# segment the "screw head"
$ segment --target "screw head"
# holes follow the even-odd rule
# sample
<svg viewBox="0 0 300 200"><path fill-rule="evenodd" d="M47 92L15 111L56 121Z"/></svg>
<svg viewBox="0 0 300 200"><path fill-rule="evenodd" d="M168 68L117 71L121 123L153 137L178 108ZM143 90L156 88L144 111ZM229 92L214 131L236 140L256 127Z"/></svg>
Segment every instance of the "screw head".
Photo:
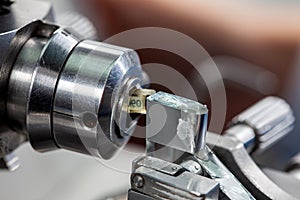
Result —
<svg viewBox="0 0 300 200"><path fill-rule="evenodd" d="M90 112L86 112L82 114L82 119L83 123L85 126L86 127L90 129L95 128L97 126L97 122L98 120L96 115Z"/></svg>
<svg viewBox="0 0 300 200"><path fill-rule="evenodd" d="M144 185L144 180L142 176L135 174L132 178L131 182L133 183L131 184L137 188L142 188Z"/></svg>

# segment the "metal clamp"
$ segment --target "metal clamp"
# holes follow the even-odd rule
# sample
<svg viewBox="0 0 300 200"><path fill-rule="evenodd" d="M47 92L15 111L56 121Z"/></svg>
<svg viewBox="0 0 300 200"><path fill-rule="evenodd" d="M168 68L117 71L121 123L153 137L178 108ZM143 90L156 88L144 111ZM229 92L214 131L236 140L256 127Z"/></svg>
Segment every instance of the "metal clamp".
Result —
<svg viewBox="0 0 300 200"><path fill-rule="evenodd" d="M145 199L145 195L149 199L162 199L160 200L169 199L178 200L187 199L191 200L208 199L218 199L219 195L219 183L215 181L200 175L195 174L190 172L183 167L177 164L168 162L160 159L149 156L145 156L134 161L133 166L133 172L131 176L131 183L132 189L129 193L129 197L128 199L132 200L141 199Z"/></svg>

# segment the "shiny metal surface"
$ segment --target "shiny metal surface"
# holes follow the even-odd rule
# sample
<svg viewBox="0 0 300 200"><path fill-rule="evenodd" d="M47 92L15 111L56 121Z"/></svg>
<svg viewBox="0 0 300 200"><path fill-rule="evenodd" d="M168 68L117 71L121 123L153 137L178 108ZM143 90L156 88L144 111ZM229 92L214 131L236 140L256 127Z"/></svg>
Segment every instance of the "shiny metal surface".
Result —
<svg viewBox="0 0 300 200"><path fill-rule="evenodd" d="M255 134L255 140L251 138L251 134L249 131L245 130L246 134L248 132L249 142L255 142L254 150L256 154L260 153L270 147L287 134L293 129L295 118L291 109L289 105L283 100L279 98L275 97L267 97L249 108L234 118L232 121L233 124L244 124L244 129L247 125L252 128ZM239 130L240 132L230 131L235 132L236 136L233 136L237 138L245 136L239 136L236 134L242 134L243 131Z"/></svg>
<svg viewBox="0 0 300 200"><path fill-rule="evenodd" d="M30 38L34 37L49 38L56 29L58 29L58 26L50 24L46 24L39 20L31 23L19 29L13 36L12 41L8 41L10 45L8 49L3 48L3 52L6 52L8 56L3 62L1 66L0 73L0 117L5 118L6 112L6 102L7 98L9 77L13 67L17 59L18 55L22 48Z"/></svg>
<svg viewBox="0 0 300 200"><path fill-rule="evenodd" d="M208 132L207 139L207 143L214 150L215 154L208 148L204 151L199 151L189 152L179 148L177 144L173 145L165 141L165 137L171 140L174 136L174 129L180 121L175 119L172 123L165 122L161 122L165 115L172 119L177 116L165 110L166 105L174 109L180 101L175 98L170 98L164 97L165 101L155 100L155 104L150 101L153 95L148 98L147 116L151 118L151 123L148 127L147 132L151 128L151 135L147 133L148 150L154 150L155 153L147 151L147 155L142 160L134 162L133 167L133 176L137 174L142 177L145 182L150 177L152 183L161 182L162 175L152 172L158 169L166 175L172 176L177 172L167 171L175 165L179 163L179 167L174 167L180 171L183 168L193 173L192 180L200 173L194 170L194 162L197 162L201 168L200 176L205 176L219 183L220 187L220 194L219 198L232 199L296 199L298 192L289 192L275 184L269 177L267 177L255 163L248 152L253 152L253 148L257 148L262 145L261 149L264 149L289 131L293 124L294 118L289 106L282 100L278 98L272 97L263 100L247 110L233 120L233 126L225 132L225 135L219 135ZM163 194L168 196L168 189L164 188L155 189L154 191L145 186L140 188L136 187L132 184L133 191L139 192L151 196L154 194L160 195L157 190L166 192ZM174 160L157 161L158 158L163 159L173 154L173 149L182 150L181 154ZM155 116L150 112L155 106L160 110L166 111ZM156 140L151 140L148 137L157 137L157 133L163 129L165 133ZM169 147L163 152L169 154L164 157L157 153L167 146ZM151 168L151 171L139 167L141 166ZM152 146L154 142L160 144L156 147ZM177 199L175 194L171 199ZM162 180L168 180L166 176ZM194 199L191 197L185 197L188 199ZM185 186L180 186L184 190ZM135 170L141 168L141 171ZM151 156L156 156L152 159ZM156 186L151 187L156 188Z"/></svg>
<svg viewBox="0 0 300 200"><path fill-rule="evenodd" d="M190 172L195 174L199 174L199 175L203 174L202 168L199 163L193 160L186 160L181 163L180 164L181 166Z"/></svg>
<svg viewBox="0 0 300 200"><path fill-rule="evenodd" d="M53 33L50 39L41 37L30 38L21 51L11 73L8 89L9 91L7 103L7 110L9 118L14 121L14 123L18 122L22 132L27 133L29 139L33 147L37 150L42 151L46 151L57 147L52 132L52 110L56 84L61 69L74 46L78 43L77 40L63 30L59 29Z"/></svg>
<svg viewBox="0 0 300 200"><path fill-rule="evenodd" d="M28 40L19 54L11 74L9 82L7 108L9 118L18 125L17 130L27 135L34 149L44 152L58 147L105 158L109 158L126 143L136 124L137 119L132 119L127 112L127 106L130 94L136 89L140 88L144 83L142 72L137 54L130 49L89 41L80 42L66 31L58 29L49 37L34 37Z"/></svg>
<svg viewBox="0 0 300 200"><path fill-rule="evenodd" d="M39 35L47 36L57 27L53 26L46 26L41 21L32 23L33 21L38 19L45 20L50 22L54 21L51 4L44 2L39 2L28 0L23 0L10 6L9 12L0 16L0 67L0 119L1 121L0 126L7 131L0 136L3 142L7 142L7 144L3 144L3 148L15 146L16 147L25 140L24 135L16 133L15 130L19 128L17 127L12 128L10 120L8 121L6 109L7 93L10 72L17 58L19 52L23 45L27 42L29 38ZM11 141L8 140L6 136L11 131ZM11 144L17 141L20 143Z"/></svg>
<svg viewBox="0 0 300 200"><path fill-rule="evenodd" d="M255 198L243 185L233 174L219 159L209 148L206 157L208 158L203 160L202 155L200 157L196 154L194 159L200 164L203 170L207 174L208 174L211 179L214 180L220 184L220 190L222 191L223 195L232 200L241 200L239 199L248 200L254 200Z"/></svg>
<svg viewBox="0 0 300 200"><path fill-rule="evenodd" d="M143 76L138 57L134 51L124 48L88 41L83 41L77 46L79 40L74 37L68 32L55 25L46 24L40 21L35 21L17 30L10 45L9 57L1 67L1 96L0 101L2 105L1 115L3 119L8 120L7 124L23 138L27 137L35 149L42 152L57 148L65 148L105 158L111 157L115 151L126 143L135 126L137 119L131 119L126 108L130 95L144 84ZM68 97L65 92L69 92L73 90ZM73 78L69 73L74 71Z"/></svg>
<svg viewBox="0 0 300 200"><path fill-rule="evenodd" d="M9 92L7 96L7 111L8 117L12 120L15 125L16 123L20 132L26 133L27 126L26 121L26 117L27 111L26 109L28 100L30 93L29 93L32 80L35 68L37 64L41 53L43 48L47 41L47 38L39 38L35 37L28 40L28 41L24 46L22 50L19 54L17 58L13 69L10 76L8 86L8 90Z"/></svg>
<svg viewBox="0 0 300 200"><path fill-rule="evenodd" d="M54 25L46 24L40 21L31 22L33 18L53 21L51 6L28 0L17 2L18 9L12 8L13 17L1 17L0 26L0 61L1 66L0 76L0 117L1 121L0 132L0 156L7 169L14 169L19 165L18 160L10 153L28 137L35 150L46 151L56 148L64 148L108 159L127 142L138 120L129 116L127 106L131 95L145 83L138 57L133 50L90 41L77 42L92 32L88 23L87 31L78 39ZM258 199L294 199L292 190L289 194L265 176L255 164L247 152L262 151L281 138L292 128L294 118L288 105L276 98L270 98L244 112L234 120L234 126L227 130L227 136L220 136L220 142L215 147L218 156L227 166L223 165L213 153L206 149L207 110L195 103L177 98L173 103L171 97L158 102L166 108L167 118L161 132L148 135L148 143L154 150L165 145L167 156L178 154L176 162L172 163L147 156L135 164L131 180L132 189L128 198L171 199L253 199L248 190ZM84 29L86 23L82 23L78 20L79 25L74 28ZM214 146L211 139L217 136L209 136L209 145ZM157 102L152 102L149 107L153 108ZM179 140L169 142L178 136ZM177 101L185 104L176 105ZM73 22L79 19L74 17Z"/></svg>
<svg viewBox="0 0 300 200"><path fill-rule="evenodd" d="M243 124L236 124L225 131L226 136L232 137L243 143L248 152L252 152L256 145L255 136L255 132L250 126Z"/></svg>
<svg viewBox="0 0 300 200"><path fill-rule="evenodd" d="M57 148L66 148L85 153L107 158L111 157L115 151L126 143L134 128L137 119L131 119L125 107L128 103L129 95L136 89L140 88L143 84L143 77L138 56L131 50L119 47L88 41L82 42L75 48L79 41L65 30L60 29L55 25L45 24L39 20L19 29L11 44L10 57L3 65L1 78L3 94L1 101L4 106L2 117L7 114L12 128L23 136L26 135L35 149L42 152ZM76 88L71 96L65 95L64 88L71 92L68 87L74 83ZM75 67L79 70L74 74L74 79L70 80L70 71L74 72ZM70 118L63 114L70 113L75 114ZM82 86L86 86L91 90L82 90ZM9 91L6 99L5 92ZM91 95L92 91L96 95ZM78 123L72 123L77 120Z"/></svg>
<svg viewBox="0 0 300 200"><path fill-rule="evenodd" d="M1 15L0 18L0 66L5 62L10 62L4 60L9 59L14 61L15 57L15 53L13 54L11 53L12 49L17 52L21 46L25 43L30 36L36 29L32 26L25 31L23 31L20 29L30 24L35 20L44 20L50 22L54 22L54 18L51 4L50 3L31 0L21 0L11 5L9 13L5 15ZM6 71L3 71L7 69L1 69L1 76ZM17 34L18 39L14 39Z"/></svg>
<svg viewBox="0 0 300 200"><path fill-rule="evenodd" d="M215 181L205 177L186 171L179 165L172 163L170 163L160 159L148 156L146 156L133 161L133 172L131 176L131 182L132 190L139 192L153 198L162 200L167 199L179 200L184 199L197 200L202 199L215 200L219 198L219 184ZM143 185L139 184L138 187L134 180L138 180L134 177L139 177L143 179ZM129 200L134 200L134 198L129 194Z"/></svg>
<svg viewBox="0 0 300 200"><path fill-rule="evenodd" d="M161 92L152 95L147 98L147 117L148 125L146 129L147 149L147 154L149 158L145 157L143 164L152 169L159 169L166 174L165 170L171 168L178 169L172 172L176 173L179 168L175 163L180 163L180 167L185 169L191 172L191 184L200 177L204 178L204 176L198 176L198 174L204 174L212 180L216 181L219 184L222 195L229 199L247 199L252 200L254 198L222 163L206 145L206 136L208 111L207 107L197 102L177 96ZM162 178L162 175L147 171L143 171L143 177L150 176L153 182L157 181L168 180L169 176ZM142 191L142 193L150 194L159 189L148 189L149 191ZM177 195L173 196L168 196L165 198L177 199ZM176 152L179 155L174 159L170 159ZM151 162L147 161L152 157L156 157ZM185 190L185 186L181 184L181 190ZM158 166L158 163L164 163L165 166ZM183 196L188 199L194 199L193 197ZM165 188L159 188L167 193ZM137 169L136 163L132 168ZM158 144L158 149L154 147ZM159 160L164 158L164 162ZM175 174L166 173L170 175ZM157 186L151 186L155 188Z"/></svg>
<svg viewBox="0 0 300 200"><path fill-rule="evenodd" d="M207 144L212 147L214 152L218 157L225 165L236 177L251 194L257 199L289 199L291 200L296 199L293 195L288 193L278 186L268 178L256 164L248 153L244 147L243 143L239 141L234 138L226 136L227 135L222 136L212 133L208 132L207 137Z"/></svg>
<svg viewBox="0 0 300 200"><path fill-rule="evenodd" d="M142 72L137 54L132 50L102 43L98 43L90 41L85 41L78 44L67 61L58 81L54 103L53 114L53 127L55 139L60 147L104 158L109 158L121 147L126 143L134 128L136 123L135 119L131 119L124 106L128 104L128 99L131 91L143 85ZM130 121L129 125L125 126L119 123L121 121Z"/></svg>
<svg viewBox="0 0 300 200"><path fill-rule="evenodd" d="M26 113L27 130L29 133L29 139L32 145L36 150L43 151L47 151L57 147L57 146L52 133L52 111L55 92L56 85L58 80L59 74L65 63L70 53L77 44L79 42L74 37L63 30L60 29L55 31L47 43L40 56L36 67L34 70L30 88L30 93L27 104Z"/></svg>

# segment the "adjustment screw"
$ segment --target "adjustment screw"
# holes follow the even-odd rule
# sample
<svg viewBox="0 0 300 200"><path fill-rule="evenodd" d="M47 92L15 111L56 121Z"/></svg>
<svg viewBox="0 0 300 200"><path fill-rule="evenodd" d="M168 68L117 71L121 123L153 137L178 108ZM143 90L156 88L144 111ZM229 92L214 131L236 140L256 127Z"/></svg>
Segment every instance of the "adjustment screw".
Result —
<svg viewBox="0 0 300 200"><path fill-rule="evenodd" d="M142 188L144 185L144 180L142 176L135 174L132 178L131 182L133 183L131 184L137 188Z"/></svg>

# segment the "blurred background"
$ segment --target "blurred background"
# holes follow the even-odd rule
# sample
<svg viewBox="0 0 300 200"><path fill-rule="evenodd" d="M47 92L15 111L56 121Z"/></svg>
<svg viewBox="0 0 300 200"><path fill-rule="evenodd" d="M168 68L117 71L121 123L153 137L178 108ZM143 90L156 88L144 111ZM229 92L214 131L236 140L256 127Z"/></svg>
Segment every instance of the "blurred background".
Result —
<svg viewBox="0 0 300 200"><path fill-rule="evenodd" d="M221 73L225 84L227 100L227 109L226 118L227 122L237 114L263 97L273 95L282 97L290 103L296 115L296 125L294 131L276 145L257 157L259 164L278 169L283 169L287 161L300 151L300 104L300 93L299 89L300 81L300 1L270 1L266 0L242 1L232 0L224 1L212 0L208 1L196 0L183 1L165 0L151 0L147 1L133 0L125 0L121 1L113 0L48 0L54 5L54 9L58 19L62 19L71 12L80 13L88 18L95 26L98 38L101 41L124 31L141 27L162 27L178 31L185 34L198 42L210 55ZM126 192L129 187L129 173L122 173L104 166L92 158L64 151L59 151L41 155L33 151L29 145L25 145L18 150L22 163L21 168L12 174L0 172L2 180L7 179L11 181L1 181L1 188L17 187L15 194L8 190L1 192L11 198L6 199L19 199L23 196L31 196L35 199L104 199L108 196ZM152 63L160 63L174 68L189 80L199 99L210 107L210 98L202 77L195 75L193 67L184 59L172 53L156 49L141 49L137 51L143 64ZM125 154L113 160L113 166L117 166L122 169L130 169L131 161L137 154ZM143 146L144 140L137 137L132 140L128 148L135 152L143 152ZM164 85L151 85L158 90L170 91ZM114 41L117 46L123 42ZM27 184L21 181L27 180ZM135 133L139 135L144 133Z"/></svg>

